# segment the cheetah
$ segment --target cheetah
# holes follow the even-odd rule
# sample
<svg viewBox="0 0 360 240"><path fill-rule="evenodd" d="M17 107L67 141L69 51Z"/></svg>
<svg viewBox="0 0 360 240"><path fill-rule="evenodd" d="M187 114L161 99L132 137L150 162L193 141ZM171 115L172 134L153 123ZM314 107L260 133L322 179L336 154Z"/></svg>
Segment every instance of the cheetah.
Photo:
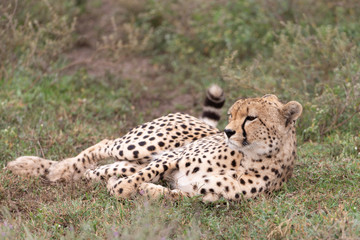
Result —
<svg viewBox="0 0 360 240"><path fill-rule="evenodd" d="M269 94L259 98L238 99L230 108L228 112L228 124L222 133L215 126L220 117L220 112L225 100L222 89L214 85L208 89L201 120L183 113L170 114L136 127L122 137L114 140L104 140L80 153L78 156L58 162L30 156L19 157L15 161L9 162L6 168L14 173L19 175L42 176L52 182L78 180L82 178L95 181L107 180L107 188L110 194L120 198L130 198L138 194L153 198L163 197L171 199L178 199L184 197L191 197L199 195L203 201L215 201L221 198L237 201L243 199L252 198L264 193L270 193L278 189L291 177L296 157L296 141L295 124L302 112L302 105L294 100L283 105L275 95ZM97 167L98 161L109 158L117 159L115 163ZM157 184L162 179L168 186Z"/></svg>

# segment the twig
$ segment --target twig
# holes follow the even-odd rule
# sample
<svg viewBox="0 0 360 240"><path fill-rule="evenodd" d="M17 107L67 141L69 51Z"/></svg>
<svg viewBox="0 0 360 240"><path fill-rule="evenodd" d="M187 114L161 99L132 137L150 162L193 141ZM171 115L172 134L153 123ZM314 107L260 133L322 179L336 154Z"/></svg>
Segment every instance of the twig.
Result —
<svg viewBox="0 0 360 240"><path fill-rule="evenodd" d="M344 120L342 122L331 128L326 129L322 134L323 135L329 132L330 131L342 126L343 125L356 115L358 113L360 113L360 103L357 107L357 109L351 116Z"/></svg>
<svg viewBox="0 0 360 240"><path fill-rule="evenodd" d="M41 153L43 158L45 158L45 155L42 147L39 140L37 140L37 144L39 145Z"/></svg>
<svg viewBox="0 0 360 240"><path fill-rule="evenodd" d="M90 58L80 60L74 61L71 63L55 71L57 72L61 72L76 65L86 63L84 64L90 63L93 59L95 57L88 57Z"/></svg>

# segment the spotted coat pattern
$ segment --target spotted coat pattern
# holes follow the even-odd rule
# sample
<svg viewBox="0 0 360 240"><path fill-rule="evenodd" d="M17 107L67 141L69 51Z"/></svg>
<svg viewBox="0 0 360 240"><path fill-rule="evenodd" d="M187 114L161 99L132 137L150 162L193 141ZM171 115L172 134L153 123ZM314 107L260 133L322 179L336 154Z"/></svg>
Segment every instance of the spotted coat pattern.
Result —
<svg viewBox="0 0 360 240"><path fill-rule="evenodd" d="M35 176L42 175L51 181L65 181L76 180L82 177L92 180L106 180L109 193L121 198L129 198L137 194L145 195L152 198L163 196L174 199L186 196L201 195L204 201L214 201L222 197L231 200L239 200L243 198L251 198L263 193L269 193L280 188L291 176L296 156L295 120L301 115L302 107L298 102L292 101L284 105L273 95L265 95L264 97L238 100L229 110L229 122L223 132L190 115L180 113L170 114L139 126L133 129L123 137L113 140L105 140L81 152L78 156L57 162L35 157L27 156L21 157L8 164L7 169L17 174ZM107 158L117 159L115 163L103 166L96 167L98 162ZM170 187L165 187L156 183L161 179L169 183Z"/></svg>

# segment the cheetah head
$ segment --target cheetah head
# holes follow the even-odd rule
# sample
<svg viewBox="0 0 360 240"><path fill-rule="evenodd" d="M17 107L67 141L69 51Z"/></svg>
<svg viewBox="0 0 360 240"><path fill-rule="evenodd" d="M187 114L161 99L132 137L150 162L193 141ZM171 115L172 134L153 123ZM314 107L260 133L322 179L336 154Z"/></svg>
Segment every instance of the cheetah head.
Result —
<svg viewBox="0 0 360 240"><path fill-rule="evenodd" d="M286 104L281 103L275 95L266 95L261 98L252 98L239 100L228 110L229 122L224 131L227 142L230 148L241 151L246 154L266 155L270 156L277 152L285 142L290 141L290 138L295 135L294 127L295 121L302 113L302 105L295 101L291 101Z"/></svg>

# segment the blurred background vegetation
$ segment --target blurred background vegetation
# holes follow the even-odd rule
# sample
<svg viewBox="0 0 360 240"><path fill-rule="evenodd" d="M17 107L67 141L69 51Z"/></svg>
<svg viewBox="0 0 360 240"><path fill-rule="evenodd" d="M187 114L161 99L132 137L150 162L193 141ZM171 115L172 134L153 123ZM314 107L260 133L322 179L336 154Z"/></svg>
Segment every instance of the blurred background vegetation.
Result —
<svg viewBox="0 0 360 240"><path fill-rule="evenodd" d="M268 1L264 0L230 1L217 0L213 1L198 0L170 1L161 0L153 1L136 0L132 1L69 0L60 2L47 0L37 1L24 1L6 0L1 2L0 43L1 79L2 83L7 83L17 75L55 74L63 67L64 53L88 44L93 44L94 56L117 61L124 56L135 56L151 59L152 63L162 66L163 82L173 82L172 86L192 85L197 91L201 91L212 82L218 82L224 87L230 101L240 97L258 96L267 93L275 93L285 101L293 99L300 101L304 107L304 113L298 131L304 140L319 140L332 132L343 131L358 134L360 126L359 121L360 102L359 55L360 32L359 27L360 5L359 1L329 0L308 0ZM92 28L87 27L86 31L93 32L91 40L82 38L80 27L85 25L77 20L88 22L98 14L109 14L102 26L93 22Z"/></svg>
<svg viewBox="0 0 360 240"><path fill-rule="evenodd" d="M0 150L1 154L0 167L19 156L28 154L60 159L73 155L104 138L116 138L133 126L170 112L181 111L197 115L201 112L201 102L206 88L212 83L219 83L226 91L228 108L238 97L254 97L274 92L283 102L297 100L305 107L297 129L300 146L300 158L295 177L306 182L308 175L313 175L304 196L321 189L343 189L354 194L354 182L359 181L360 115L360 0L241 0L237 1L215 0L62 0L0 0ZM358 236L358 215L347 230L342 229L342 222L349 219L342 213L349 214L351 207L360 206L349 194L344 209L335 210L333 203L325 203L324 211L332 211L336 223L325 223L325 227L315 227L312 232L300 233L294 230L295 238L340 238L344 232L351 236ZM25 219L39 209L25 193L17 190L23 182L5 174L0 174L2 185L0 189L0 201L7 204L16 198L16 202L8 208L25 208ZM253 236L283 237L293 230L283 229L289 216L280 214L277 222L261 222L267 230L257 229ZM259 221L265 213L259 207L257 215L242 209L251 224L257 216ZM303 186L295 180L283 194L287 196ZM308 205L309 211L319 207L316 196ZM329 170L336 178L325 183L320 179L328 177ZM325 163L314 164L313 156L317 157ZM337 199L334 190L326 197ZM36 229L43 220L37 220L32 228ZM308 226L304 218L298 227ZM261 207L272 209L273 202ZM220 128L227 123L223 117ZM73 190L66 189L74 199ZM58 228L52 231L62 236ZM346 176L353 178L338 182ZM317 189L311 191L314 182Z"/></svg>

